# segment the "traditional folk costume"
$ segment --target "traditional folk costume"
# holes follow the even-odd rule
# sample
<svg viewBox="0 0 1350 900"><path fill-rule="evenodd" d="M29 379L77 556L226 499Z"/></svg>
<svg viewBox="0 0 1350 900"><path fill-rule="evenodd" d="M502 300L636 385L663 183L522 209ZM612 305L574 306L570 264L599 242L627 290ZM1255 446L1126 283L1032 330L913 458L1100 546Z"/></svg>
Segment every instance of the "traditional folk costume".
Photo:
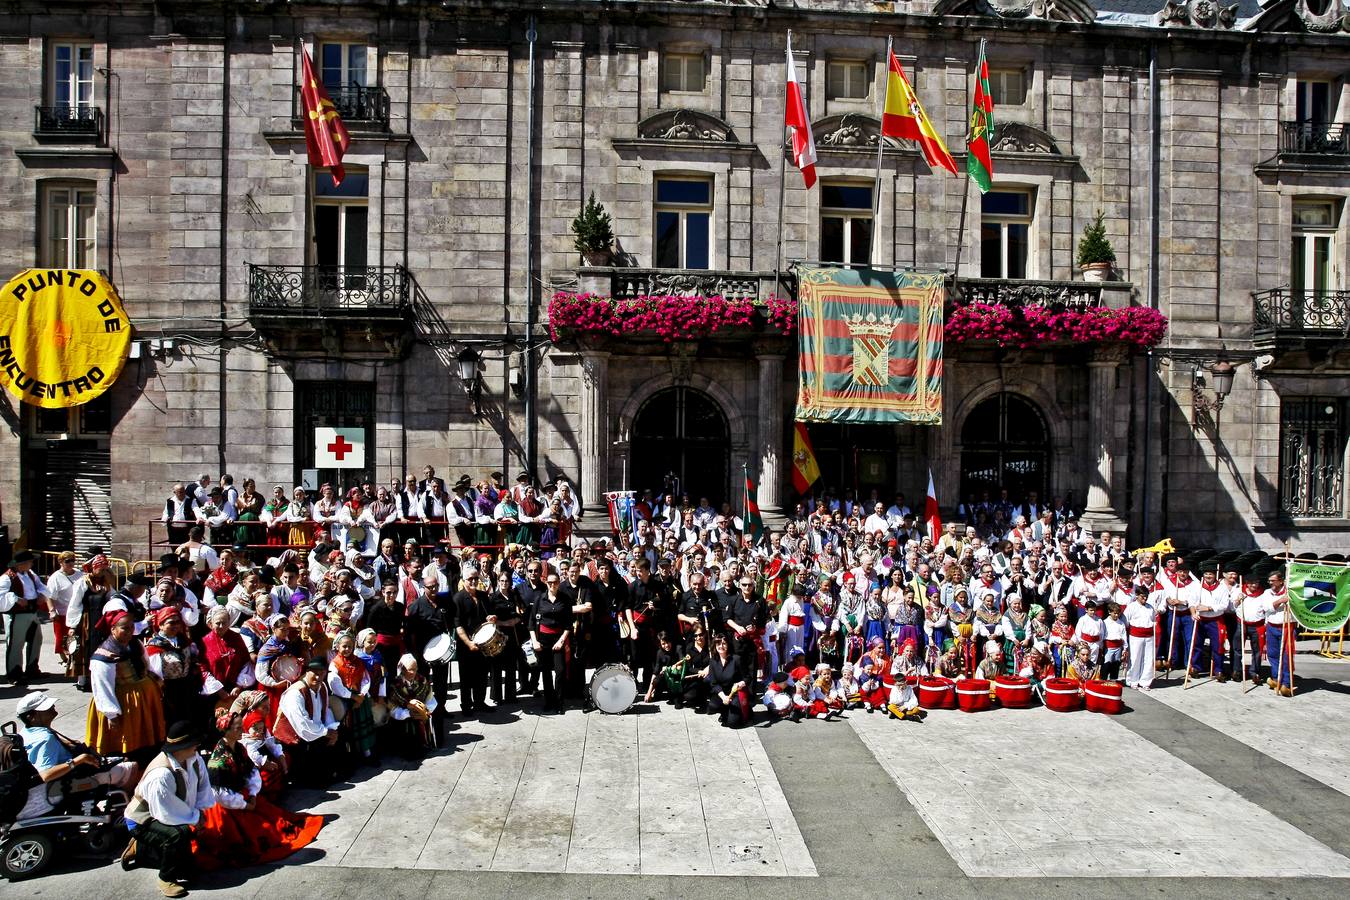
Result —
<svg viewBox="0 0 1350 900"><path fill-rule="evenodd" d="M1293 618L1288 609L1288 599L1286 588L1277 589L1269 588L1261 596L1261 608L1265 617L1265 651L1271 674L1267 681L1268 686L1284 696L1292 695L1293 661Z"/></svg>
<svg viewBox="0 0 1350 900"><path fill-rule="evenodd" d="M1227 631L1224 622L1231 609L1227 585L1217 581L1211 586L1202 579L1198 584L1198 619L1193 626L1198 629L1194 639L1194 647L1188 662L1193 677L1201 674L1201 660L1208 658L1208 674L1226 682L1232 671L1232 661L1225 658L1224 649L1227 644Z"/></svg>
<svg viewBox="0 0 1350 900"><path fill-rule="evenodd" d="M326 787L336 774L328 737L329 733L336 732L339 726L331 711L327 686L321 681L312 688L303 678L287 688L282 696L272 730L278 740L286 746L292 761L291 770L297 778L316 786ZM318 663L310 663L316 670Z"/></svg>
<svg viewBox="0 0 1350 900"><path fill-rule="evenodd" d="M1029 638L1029 629L1031 621L1031 613L1025 609L1019 613L1010 606L1004 615L1001 624L1001 632L1003 640L1005 674L1014 674L1020 670L1022 660Z"/></svg>
<svg viewBox="0 0 1350 900"><path fill-rule="evenodd" d="M1259 684L1262 680L1262 659L1265 655L1265 614L1262 598L1265 592L1258 579L1250 578L1244 580L1237 604L1237 611L1241 624L1245 651L1242 678Z"/></svg>
<svg viewBox="0 0 1350 900"><path fill-rule="evenodd" d="M203 683L202 673L196 664L196 649L184 635L169 637L156 632L143 642L148 670L161 681L164 722L190 721L198 729L206 723L207 702L201 698ZM164 607L155 614L156 627L171 617L180 617L176 608Z"/></svg>
<svg viewBox="0 0 1350 900"><path fill-rule="evenodd" d="M354 653L350 656L336 655L329 666L327 684L330 696L344 702L337 704L342 710L339 727L339 741L348 751L363 757L371 757L375 744L375 727L371 701L372 680L364 663Z"/></svg>
<svg viewBox="0 0 1350 900"><path fill-rule="evenodd" d="M815 673L815 683L817 688L823 696L826 705L831 712L840 712L846 707L848 699L834 678L832 669L828 663L821 663L816 666Z"/></svg>
<svg viewBox="0 0 1350 900"><path fill-rule="evenodd" d="M1055 676L1055 664L1047 645L1044 641L1037 641L1023 659L1023 664L1018 674L1022 677L1027 678L1034 689L1038 687L1046 680Z"/></svg>
<svg viewBox="0 0 1350 900"><path fill-rule="evenodd" d="M1100 665L1102 658L1104 631L1103 621L1098 616L1095 610L1090 609L1087 613L1080 617L1075 627L1074 637L1073 641L1075 645L1087 645L1090 652L1090 657L1094 666Z"/></svg>
<svg viewBox="0 0 1350 900"><path fill-rule="evenodd" d="M884 708L889 698L889 661L884 654L884 642L879 637L870 642L869 649L860 662L856 671L859 678L859 692L862 702L870 712Z"/></svg>
<svg viewBox="0 0 1350 900"><path fill-rule="evenodd" d="M842 667L840 677L834 687L843 698L846 710L854 708L861 702L859 685L854 673L854 664L845 662Z"/></svg>
<svg viewBox="0 0 1350 900"><path fill-rule="evenodd" d="M927 713L919 707L916 694L909 681L911 677L917 679L922 673L922 665L918 658L915 642L911 639L904 642L890 667L892 679L888 698L887 711L891 718L898 719L912 718L921 721Z"/></svg>
<svg viewBox="0 0 1350 900"><path fill-rule="evenodd" d="M417 755L424 750L436 747L436 733L432 726L432 716L438 705L433 693L431 682L416 671L417 666L416 659L412 654L404 654L399 661L396 674L389 686L390 713L392 720L399 723L404 735L405 755Z"/></svg>
<svg viewBox="0 0 1350 900"><path fill-rule="evenodd" d="M323 825L323 816L289 812L262 796L263 780L242 741L231 744L225 737L216 744L207 764L207 772L217 803L204 811L199 826L194 830L195 843L194 864L206 870L252 866L278 861L313 842ZM250 798L254 804L252 809L247 808Z"/></svg>
<svg viewBox="0 0 1350 900"><path fill-rule="evenodd" d="M1163 657L1168 669L1185 669L1190 663L1184 658L1190 648L1194 624L1191 613L1199 607L1201 591L1197 583L1186 569L1178 569L1172 581L1172 586L1165 591L1167 605L1165 618L1160 618L1164 646Z"/></svg>
<svg viewBox="0 0 1350 900"><path fill-rule="evenodd" d="M259 772L262 782L262 794L273 797L278 796L284 788L288 763L281 743L267 732L265 709L253 709L243 715L243 734L240 743Z"/></svg>
<svg viewBox="0 0 1350 900"><path fill-rule="evenodd" d="M1129 659L1126 676L1126 686L1145 691L1150 689L1155 673L1155 642L1159 612L1144 594L1137 594L1135 600L1126 606L1123 615L1128 637Z"/></svg>
<svg viewBox="0 0 1350 900"><path fill-rule="evenodd" d="M793 713L793 692L787 673L780 672L775 674L772 680L767 686L761 700L767 711L770 721L787 718Z"/></svg>
<svg viewBox="0 0 1350 900"><path fill-rule="evenodd" d="M123 645L110 636L92 655L90 668L93 697L87 714L86 742L96 753L106 756L129 756L159 745L164 739L166 731L163 706L159 684L148 672L143 648L135 638ZM125 616L126 612L115 612L104 617L106 627L114 624L107 619Z"/></svg>

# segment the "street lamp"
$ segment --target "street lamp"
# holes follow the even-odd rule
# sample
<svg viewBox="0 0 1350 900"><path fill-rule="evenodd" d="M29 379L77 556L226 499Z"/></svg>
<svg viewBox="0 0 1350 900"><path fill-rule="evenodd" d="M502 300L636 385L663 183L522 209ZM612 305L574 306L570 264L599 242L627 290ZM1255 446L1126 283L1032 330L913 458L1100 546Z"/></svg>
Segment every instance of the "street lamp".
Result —
<svg viewBox="0 0 1350 900"><path fill-rule="evenodd" d="M457 354L457 360L460 379L466 395L472 398L475 417L481 414L480 404L481 396L482 382L479 371L481 356L473 347L466 347Z"/></svg>
<svg viewBox="0 0 1350 900"><path fill-rule="evenodd" d="M1197 414L1202 413L1212 414L1216 420L1221 413L1226 398L1232 390L1236 366L1225 359L1221 359L1206 368L1209 374L1209 386L1213 396L1208 396L1205 391L1206 381L1201 369L1198 365L1193 373L1193 379L1191 388L1193 407Z"/></svg>

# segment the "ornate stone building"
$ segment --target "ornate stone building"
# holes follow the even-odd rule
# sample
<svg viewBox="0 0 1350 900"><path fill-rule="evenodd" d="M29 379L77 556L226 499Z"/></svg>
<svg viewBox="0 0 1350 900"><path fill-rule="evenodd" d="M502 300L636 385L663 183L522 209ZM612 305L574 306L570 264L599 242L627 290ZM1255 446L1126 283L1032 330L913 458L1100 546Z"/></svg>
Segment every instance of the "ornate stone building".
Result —
<svg viewBox="0 0 1350 900"><path fill-rule="evenodd" d="M755 324L697 340L550 338L547 307L554 291L748 297L792 294L795 261L947 270L954 302L1156 306L1172 320L1168 338L1149 355L1109 345L1010 350L977 344L948 345L942 426L812 428L827 482L845 490L922 493L931 465L945 507L980 489L1074 495L1096 525L1130 525L1132 545L1166 534L1187 543L1333 548L1346 539L1346 219L1350 147L1344 127L1350 18L1339 0L1290 0L1222 6L1209 0L813 0L791 8L748 2L421 2L10 2L0 9L0 269L82 265L109 273L136 327L135 354L106 401L65 415L0 402L0 496L5 521L40 545L108 539L138 557L171 482L225 471L288 487L316 468L315 427L362 428L366 476L381 482L431 463L442 474L533 471L572 478L593 511L603 490L678 478L686 491L734 499L743 464L758 477L764 507L790 504L789 441L796 372L795 343ZM961 161L977 42L987 38L996 107L995 190L981 199L966 180L929 172L914 146L886 141L879 182L875 170L888 34L936 126ZM307 166L297 88L300 46L308 46L354 138L341 186ZM819 151L821 187L808 192L783 160L784 37L790 28ZM614 217L615 265L585 268L572 246L571 221L592 191ZM1079 235L1100 209L1116 252L1118 281L1082 282L1074 256Z"/></svg>

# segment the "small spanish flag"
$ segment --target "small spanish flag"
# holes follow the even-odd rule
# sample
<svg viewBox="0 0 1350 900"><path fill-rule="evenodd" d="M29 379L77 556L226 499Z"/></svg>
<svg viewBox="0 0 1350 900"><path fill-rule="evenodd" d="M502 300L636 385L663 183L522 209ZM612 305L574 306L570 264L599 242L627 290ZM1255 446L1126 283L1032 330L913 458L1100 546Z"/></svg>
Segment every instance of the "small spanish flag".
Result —
<svg viewBox="0 0 1350 900"><path fill-rule="evenodd" d="M881 129L882 135L916 141L930 169L943 168L954 174L959 174L956 165L941 137L933 126L888 43L888 75Z"/></svg>
<svg viewBox="0 0 1350 900"><path fill-rule="evenodd" d="M805 423L796 421L794 428L793 467L792 475L794 488L799 495L805 495L813 483L820 478L820 471Z"/></svg>

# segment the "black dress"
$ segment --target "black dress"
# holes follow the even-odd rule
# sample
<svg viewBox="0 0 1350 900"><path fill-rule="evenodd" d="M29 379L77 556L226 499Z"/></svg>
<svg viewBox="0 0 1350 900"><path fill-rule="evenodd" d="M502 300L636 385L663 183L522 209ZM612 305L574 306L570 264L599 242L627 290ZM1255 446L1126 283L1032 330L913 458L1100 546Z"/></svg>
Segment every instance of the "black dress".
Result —
<svg viewBox="0 0 1350 900"><path fill-rule="evenodd" d="M749 724L752 701L748 686L743 688L724 702L722 695L729 693L735 684L744 681L739 659L733 655L723 661L715 652L710 659L707 681L710 688L709 711L717 714L722 725L729 727L739 727Z"/></svg>

